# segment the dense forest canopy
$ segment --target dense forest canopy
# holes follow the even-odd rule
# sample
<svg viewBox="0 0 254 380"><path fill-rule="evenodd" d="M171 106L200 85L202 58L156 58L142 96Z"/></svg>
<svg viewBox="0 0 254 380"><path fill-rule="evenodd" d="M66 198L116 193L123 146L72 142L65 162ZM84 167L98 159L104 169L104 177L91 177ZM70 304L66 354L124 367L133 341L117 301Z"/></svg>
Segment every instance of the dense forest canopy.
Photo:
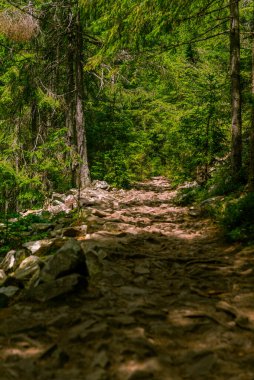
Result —
<svg viewBox="0 0 254 380"><path fill-rule="evenodd" d="M190 2L167 0L118 0L110 1L96 0L8 1L0 1L0 176L0 201L2 210L13 209L36 205L53 191L64 191L73 186L85 187L94 179L104 179L114 186L127 187L134 181L157 175L164 175L176 182L193 179L201 172L202 182L209 178L209 169L216 162L232 156L227 168L227 175L238 181L249 182L249 189L254 190L254 117L253 94L254 90L253 41L254 10L252 0L195 0Z"/></svg>

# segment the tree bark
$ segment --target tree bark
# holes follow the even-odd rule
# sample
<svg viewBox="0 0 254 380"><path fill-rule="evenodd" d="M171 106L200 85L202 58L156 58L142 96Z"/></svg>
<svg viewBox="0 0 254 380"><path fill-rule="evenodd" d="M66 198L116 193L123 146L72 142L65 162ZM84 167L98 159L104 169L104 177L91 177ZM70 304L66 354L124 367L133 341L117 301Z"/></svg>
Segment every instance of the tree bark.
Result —
<svg viewBox="0 0 254 380"><path fill-rule="evenodd" d="M76 34L75 57L75 79L76 95L75 99L76 105L75 115L76 125L77 149L78 157L79 158L77 178L76 179L76 183L79 188L89 186L91 182L90 178L90 174L88 164L87 149L86 132L85 128L84 105L83 103L84 99L84 87L83 64L83 47L82 30L80 18L80 13L77 9L76 22Z"/></svg>
<svg viewBox="0 0 254 380"><path fill-rule="evenodd" d="M31 108L31 142L32 150L35 149L38 130L37 115L38 110L37 101L35 97L34 98L32 101Z"/></svg>
<svg viewBox="0 0 254 380"><path fill-rule="evenodd" d="M252 17L253 17L251 26L252 36L252 66L251 79L252 83L251 92L252 96L251 111L251 121L250 142L250 156L249 175L248 186L248 190L252 192L254 191L254 11Z"/></svg>
<svg viewBox="0 0 254 380"><path fill-rule="evenodd" d="M77 159L76 136L75 108L75 90L74 69L74 65L73 58L74 52L73 47L74 41L72 28L71 27L68 34L67 57L67 63L66 61L67 69L67 90L65 98L66 110L66 119L67 137L67 141L69 149L70 164L71 178L71 184L74 188L76 185L76 177Z"/></svg>
<svg viewBox="0 0 254 380"><path fill-rule="evenodd" d="M65 98L66 110L67 139L70 151L71 171L71 176L72 186L76 186L79 188L89 186L91 181L90 178L87 153L87 147L84 112L84 89L83 66L83 48L82 29L78 5L74 8L70 9L70 13L68 19L68 33L67 56L67 93Z"/></svg>
<svg viewBox="0 0 254 380"><path fill-rule="evenodd" d="M240 76L240 39L239 16L239 0L230 0L230 15L231 19L230 34L230 56L231 78L231 96L232 118L232 136L231 155L232 175L234 179L239 180L242 166L242 130L241 107L241 99Z"/></svg>

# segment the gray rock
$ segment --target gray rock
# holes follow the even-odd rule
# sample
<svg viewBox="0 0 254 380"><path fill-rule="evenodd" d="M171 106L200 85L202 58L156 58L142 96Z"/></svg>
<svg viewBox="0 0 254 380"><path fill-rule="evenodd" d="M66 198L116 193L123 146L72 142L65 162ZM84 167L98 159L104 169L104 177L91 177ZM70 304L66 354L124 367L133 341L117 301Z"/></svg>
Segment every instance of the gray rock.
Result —
<svg viewBox="0 0 254 380"><path fill-rule="evenodd" d="M94 182L93 180L92 186L96 189L108 190L110 189L110 185L105 181L95 180Z"/></svg>
<svg viewBox="0 0 254 380"><path fill-rule="evenodd" d="M66 196L66 198L64 200L65 206L69 208L69 209L73 209L78 206L78 204L77 200L75 196L70 194L71 195Z"/></svg>
<svg viewBox="0 0 254 380"><path fill-rule="evenodd" d="M86 259L84 254L79 243L75 239L70 239L51 257L49 259L44 267L41 272L40 278L42 282L48 282L65 275L73 273L78 273L87 276L88 272L86 264Z"/></svg>
<svg viewBox="0 0 254 380"><path fill-rule="evenodd" d="M97 255L93 250L85 252L86 262L88 270L89 275L91 278L97 275L97 274L101 274L103 270L103 267Z"/></svg>
<svg viewBox="0 0 254 380"><path fill-rule="evenodd" d="M2 286L6 280L7 278L6 274L5 274L4 270L0 270L0 286Z"/></svg>
<svg viewBox="0 0 254 380"><path fill-rule="evenodd" d="M39 240L35 241L31 241L23 244L23 247L27 249L30 253L30 254L38 256L47 255L57 250L62 247L67 240L66 238L60 237L62 238L57 237L56 238Z"/></svg>
<svg viewBox="0 0 254 380"><path fill-rule="evenodd" d="M53 244L53 240L51 239L42 239L44 240L31 241L23 244L23 247L30 251L32 255L36 254L37 255L46 253L52 245Z"/></svg>
<svg viewBox="0 0 254 380"><path fill-rule="evenodd" d="M3 295L9 298L13 297L19 290L19 288L15 286L10 286L6 287L1 287L0 290L0 295Z"/></svg>
<svg viewBox="0 0 254 380"><path fill-rule="evenodd" d="M71 209L69 209L62 203L58 204L50 204L47 208L48 211L54 215L56 215L60 213L65 212L66 214L71 211L69 210Z"/></svg>
<svg viewBox="0 0 254 380"><path fill-rule="evenodd" d="M201 215L201 209L196 207L190 207L189 211L189 215L195 217L197 217Z"/></svg>
<svg viewBox="0 0 254 380"><path fill-rule="evenodd" d="M0 268L4 270L7 273L15 271L18 267L22 260L24 260L27 256L26 252L25 250L21 250L15 251L16 250L12 250L8 252L3 260L0 265Z"/></svg>
<svg viewBox="0 0 254 380"><path fill-rule="evenodd" d="M16 259L15 255L16 251L14 250L12 250L8 252L5 257L2 261L0 265L1 268L6 272L7 272L13 269L15 265L16 261Z"/></svg>
<svg viewBox="0 0 254 380"><path fill-rule="evenodd" d="M71 292L75 290L84 288L87 284L85 277L78 274L73 274L66 276L41 284L36 287L32 288L27 291L27 298L41 302L45 302L55 298Z"/></svg>
<svg viewBox="0 0 254 380"><path fill-rule="evenodd" d="M19 266L18 270L19 269L24 269L30 267L28 266L39 265L41 263L41 259L39 257L31 255L32 256L30 256L23 260Z"/></svg>
<svg viewBox="0 0 254 380"><path fill-rule="evenodd" d="M31 255L24 260L23 260L17 270L15 271L14 276L17 280L23 281L27 281L28 280L36 275L39 277L40 269L41 264L42 266L42 261L36 256Z"/></svg>
<svg viewBox="0 0 254 380"><path fill-rule="evenodd" d="M96 216L97 217L103 218L109 216L109 213L105 212L101 210L93 209L92 212L92 214Z"/></svg>

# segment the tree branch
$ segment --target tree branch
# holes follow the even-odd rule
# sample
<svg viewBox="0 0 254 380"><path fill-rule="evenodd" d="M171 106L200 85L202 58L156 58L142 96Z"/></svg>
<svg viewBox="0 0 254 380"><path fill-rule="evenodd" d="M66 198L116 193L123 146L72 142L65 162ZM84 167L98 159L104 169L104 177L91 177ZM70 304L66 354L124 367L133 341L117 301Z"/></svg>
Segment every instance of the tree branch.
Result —
<svg viewBox="0 0 254 380"><path fill-rule="evenodd" d="M231 31L227 30L226 31L220 32L216 34L209 36L208 36L204 38L193 40L188 41L174 45L171 46L171 48L175 48L180 46L185 45L192 43L195 43L211 39L220 35L227 34Z"/></svg>
<svg viewBox="0 0 254 380"><path fill-rule="evenodd" d="M177 20L179 24L183 22L195 19L201 17L209 15L213 13L219 12L220 11L229 7L229 4L228 4L223 7L218 8L209 12L204 12L205 10L209 8L209 6L214 2L212 1L209 5L208 7L202 9L202 10L191 16Z"/></svg>

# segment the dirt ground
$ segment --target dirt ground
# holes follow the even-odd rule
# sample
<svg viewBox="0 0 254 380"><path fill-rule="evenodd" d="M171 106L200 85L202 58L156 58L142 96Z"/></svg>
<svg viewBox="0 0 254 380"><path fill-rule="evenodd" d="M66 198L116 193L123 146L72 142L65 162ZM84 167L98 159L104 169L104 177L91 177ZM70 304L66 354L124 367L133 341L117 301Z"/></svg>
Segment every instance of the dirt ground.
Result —
<svg viewBox="0 0 254 380"><path fill-rule="evenodd" d="M175 193L165 179L158 177L131 190L114 192L115 201L114 205L105 204L98 209L98 220L84 239L84 243L90 250L90 266L93 272L88 286L73 294L69 294L56 300L42 303L38 302L18 301L6 308L0 309L0 380L41 380L153 380L209 379L254 380L254 247L242 247L238 244L230 245L225 242L216 225L210 220L190 215L188 208L175 206L172 201ZM97 262L95 256L101 258Z"/></svg>

